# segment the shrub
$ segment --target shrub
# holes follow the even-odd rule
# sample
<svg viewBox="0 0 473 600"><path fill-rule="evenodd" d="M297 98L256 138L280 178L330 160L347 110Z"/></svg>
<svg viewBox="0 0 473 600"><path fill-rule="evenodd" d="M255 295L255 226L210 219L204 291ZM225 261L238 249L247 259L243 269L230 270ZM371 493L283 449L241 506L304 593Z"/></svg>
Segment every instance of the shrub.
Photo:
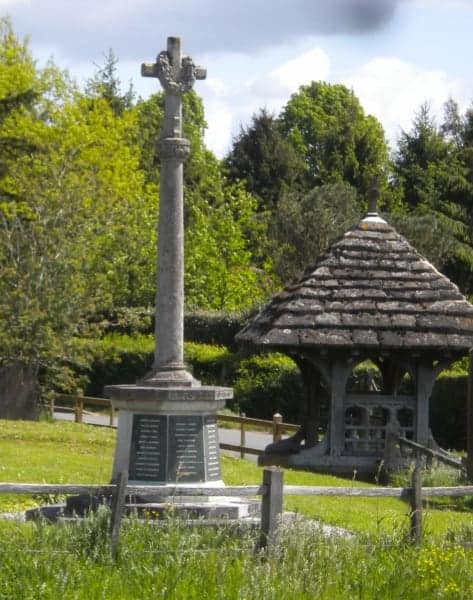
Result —
<svg viewBox="0 0 473 600"><path fill-rule="evenodd" d="M185 339L191 341L200 343L221 345L225 346L231 350L236 350L235 336L245 325L248 318L248 314L211 311L203 312L186 313L184 320Z"/></svg>
<svg viewBox="0 0 473 600"><path fill-rule="evenodd" d="M435 383L431 399L430 420L432 432L436 440L442 447L460 450L466 449L467 429L467 375L463 374L456 375L448 373L444 375L441 375Z"/></svg>
<svg viewBox="0 0 473 600"><path fill-rule="evenodd" d="M117 334L111 334L95 342L93 348L94 357L89 374L89 383L86 387L86 394L93 396L103 396L103 387L110 384L121 384L132 383L141 378L150 370L153 361L154 345L154 340L152 336L146 336L142 335L132 336Z"/></svg>
<svg viewBox="0 0 473 600"><path fill-rule="evenodd" d="M226 347L214 345L190 342L186 342L184 346L184 355L186 363L192 371L193 375L204 384L211 385L230 385L233 381L237 358L235 354L231 353Z"/></svg>
<svg viewBox="0 0 473 600"><path fill-rule="evenodd" d="M117 334L110 334L95 342L93 348L94 357L89 375L89 383L86 387L86 395L102 396L104 386L110 384L132 383L141 378L150 370L153 362L154 346L154 338L150 336L138 335L132 336ZM231 385L233 373L235 369L232 362L233 356L225 347L191 343L184 343L184 357L189 369L202 383L210 385Z"/></svg>
<svg viewBox="0 0 473 600"><path fill-rule="evenodd" d="M259 354L251 356L241 353L232 352L223 346L185 342L184 347L184 357L190 371L205 385L229 386L234 388L234 399L228 403L228 408L237 411L245 411L247 415L262 418L271 418L275 412L281 412L286 420L298 418L302 395L302 384L298 368L291 359L281 354ZM132 383L144 376L152 368L154 341L153 336L110 334L94 342L91 348L93 357L88 375L89 382L85 389L85 394L102 397L104 385Z"/></svg>
<svg viewBox="0 0 473 600"><path fill-rule="evenodd" d="M269 419L276 412L283 414L285 420L293 420L298 419L302 400L302 383L298 368L290 358L279 353L260 354L241 359L236 372L234 405L249 416Z"/></svg>

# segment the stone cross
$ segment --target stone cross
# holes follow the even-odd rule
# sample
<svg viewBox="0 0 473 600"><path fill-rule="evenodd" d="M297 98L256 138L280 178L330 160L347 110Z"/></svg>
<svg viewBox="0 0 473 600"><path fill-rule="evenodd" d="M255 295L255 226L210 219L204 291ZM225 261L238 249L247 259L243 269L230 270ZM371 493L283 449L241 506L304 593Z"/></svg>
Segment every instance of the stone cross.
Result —
<svg viewBox="0 0 473 600"><path fill-rule="evenodd" d="M142 75L159 78L165 92L165 111L163 131L157 145L161 164L156 313L156 343L154 363L151 372L135 384L107 385L104 392L112 399L112 406L120 411L112 479L117 482L120 473L127 471L131 483L156 486L156 493L151 495L155 502L165 502L159 494L159 487L192 484L209 487L222 485L219 458L217 413L234 394L231 388L201 385L186 369L183 360L184 262L183 189L183 162L189 151L189 142L182 137L182 95L193 86L195 80L205 78L205 70L195 66L191 59L181 55L180 38L168 38L167 51L159 53L156 63L142 65Z"/></svg>
<svg viewBox="0 0 473 600"><path fill-rule="evenodd" d="M142 63L141 76L158 78L165 91L165 109L163 130L157 148L161 162L159 223L158 228L158 246L155 345L155 357L152 371L139 383L147 385L171 387L177 385L193 386L199 384L186 370L183 359L184 285L184 236L183 213L183 163L189 152L190 142L182 136L182 95L193 87L195 80L206 79L206 70L195 65L190 57L181 55L181 40L177 37L169 37L167 41L167 50L160 53L155 64Z"/></svg>

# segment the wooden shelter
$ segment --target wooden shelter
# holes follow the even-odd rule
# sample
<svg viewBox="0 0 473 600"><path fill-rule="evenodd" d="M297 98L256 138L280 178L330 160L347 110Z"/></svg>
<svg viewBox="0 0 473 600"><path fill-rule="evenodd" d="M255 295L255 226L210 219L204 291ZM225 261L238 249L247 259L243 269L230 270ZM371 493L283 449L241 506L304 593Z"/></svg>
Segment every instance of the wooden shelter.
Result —
<svg viewBox="0 0 473 600"><path fill-rule="evenodd" d="M363 220L334 244L297 280L286 287L237 335L237 341L288 354L301 369L305 392L301 429L294 437L266 447L261 463L303 467L334 473L374 473L386 456L387 432L399 433L426 446L435 445L429 426L429 398L438 373L473 348L473 307L450 280L444 276L378 215L374 206ZM371 369L378 376L360 380ZM359 363L371 366L359 375Z"/></svg>

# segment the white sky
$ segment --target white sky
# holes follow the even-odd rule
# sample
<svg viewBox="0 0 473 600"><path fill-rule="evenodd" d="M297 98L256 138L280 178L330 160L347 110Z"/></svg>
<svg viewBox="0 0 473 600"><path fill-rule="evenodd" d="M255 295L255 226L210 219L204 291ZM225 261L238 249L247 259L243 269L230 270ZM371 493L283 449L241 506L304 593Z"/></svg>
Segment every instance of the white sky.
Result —
<svg viewBox="0 0 473 600"><path fill-rule="evenodd" d="M299 86L315 79L343 83L353 88L367 112L379 117L390 140L395 140L401 129L408 129L414 113L425 100L441 115L442 105L451 95L464 110L473 100L473 0L0 0L0 13L11 17L15 30L19 36L29 35L33 55L41 62L51 56L60 67L67 67L80 82L93 74L96 64L103 65L103 55L111 48L119 59L120 77L125 87L131 79L138 94L145 97L159 89L157 80L140 78L140 62L151 62L166 45L167 35L182 36L184 52L208 70L208 80L196 82L195 90L203 97L209 127L206 136L207 143L220 157L228 150L232 138L259 108L265 107L277 113Z"/></svg>

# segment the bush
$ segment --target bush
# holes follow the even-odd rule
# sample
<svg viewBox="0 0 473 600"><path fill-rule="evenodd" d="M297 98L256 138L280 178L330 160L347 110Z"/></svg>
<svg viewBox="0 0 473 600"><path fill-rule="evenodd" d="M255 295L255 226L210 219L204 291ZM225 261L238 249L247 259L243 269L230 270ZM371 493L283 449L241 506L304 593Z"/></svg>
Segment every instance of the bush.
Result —
<svg viewBox="0 0 473 600"><path fill-rule="evenodd" d="M143 377L152 368L154 351L154 337L141 335L132 336L117 334L109 334L102 339L94 342L93 349L94 356L89 375L89 382L86 388L86 395L102 397L104 385L132 383ZM231 385L235 369L233 356L225 347L191 343L184 343L184 357L189 369L197 379L208 385Z"/></svg>
<svg viewBox="0 0 473 600"><path fill-rule="evenodd" d="M302 384L298 369L291 359L281 354L261 354L250 356L239 353L233 353L223 346L185 342L184 347L184 357L190 371L205 385L229 386L234 388L234 399L228 403L228 408L237 411L244 411L249 416L260 418L271 418L275 412L281 412L286 420L297 419L302 396ZM143 377L151 368L153 361L154 338L150 336L132 336L116 334L110 334L99 340L95 341L91 349L94 357L88 375L89 383L85 387L86 395L102 397L105 385L132 383Z"/></svg>
<svg viewBox="0 0 473 600"><path fill-rule="evenodd" d="M211 311L203 312L186 313L184 320L185 340L206 344L214 344L224 346L234 351L238 348L234 339L236 334L243 328L248 319L248 314Z"/></svg>
<svg viewBox="0 0 473 600"><path fill-rule="evenodd" d="M442 447L449 449L466 450L467 430L467 375L464 374L450 375L448 371L446 374L439 377L434 386L431 399L430 416L430 420L432 432L435 439Z"/></svg>
<svg viewBox="0 0 473 600"><path fill-rule="evenodd" d="M86 395L102 397L104 386L111 384L125 384L133 383L144 376L150 369L153 363L154 347L154 338L150 336L138 335L132 336L117 334L111 334L95 342L92 350L94 355L89 374L89 382L85 390Z"/></svg>
<svg viewBox="0 0 473 600"><path fill-rule="evenodd" d="M237 361L236 355L230 352L226 347L214 345L190 342L184 343L184 355L185 361L196 378L206 385L232 385Z"/></svg>
<svg viewBox="0 0 473 600"><path fill-rule="evenodd" d="M154 330L154 309L151 307L117 307L113 311L99 312L90 316L89 322L99 327L105 335L114 333L119 334L133 335L142 334L151 334Z"/></svg>
<svg viewBox="0 0 473 600"><path fill-rule="evenodd" d="M234 405L249 416L270 419L275 412L280 412L286 420L297 420L300 416L300 408L302 400L302 382L298 368L290 358L282 354L275 353L271 354L259 354L242 359L238 366L234 385L235 389Z"/></svg>

